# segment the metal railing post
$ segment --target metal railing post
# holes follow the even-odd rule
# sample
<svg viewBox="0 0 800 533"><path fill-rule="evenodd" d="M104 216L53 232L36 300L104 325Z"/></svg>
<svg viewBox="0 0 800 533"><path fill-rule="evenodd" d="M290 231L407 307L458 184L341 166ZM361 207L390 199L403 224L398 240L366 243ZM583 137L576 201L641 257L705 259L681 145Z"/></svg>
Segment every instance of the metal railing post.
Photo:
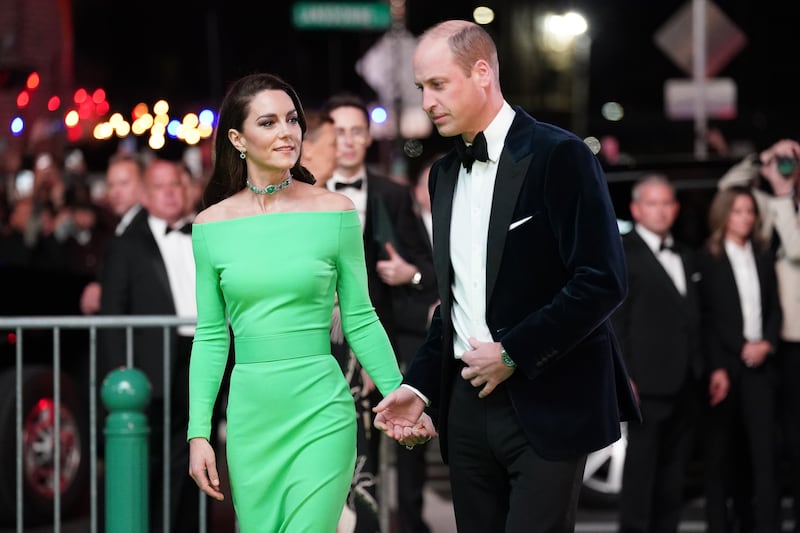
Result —
<svg viewBox="0 0 800 533"><path fill-rule="evenodd" d="M135 368L119 368L108 374L102 383L101 398L109 412L105 426L105 461L106 533L147 533L149 526L148 488L149 458L148 440L150 431L147 418L144 412L151 398L151 385L144 373Z"/></svg>

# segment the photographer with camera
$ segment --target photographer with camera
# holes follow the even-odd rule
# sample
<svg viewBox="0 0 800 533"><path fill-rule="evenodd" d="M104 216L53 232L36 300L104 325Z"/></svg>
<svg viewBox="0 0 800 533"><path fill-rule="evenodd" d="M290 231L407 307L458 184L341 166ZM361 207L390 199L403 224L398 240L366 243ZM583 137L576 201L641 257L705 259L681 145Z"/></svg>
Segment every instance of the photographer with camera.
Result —
<svg viewBox="0 0 800 533"><path fill-rule="evenodd" d="M778 288L783 317L780 343L776 355L780 379L780 414L783 418L783 449L788 453L792 466L792 487L795 533L800 532L800 215L797 210L800 199L800 143L793 140L783 139L759 153L749 155L727 172L717 185L721 189L742 185L751 187L757 202L763 224L760 234L772 243L772 248L775 253Z"/></svg>

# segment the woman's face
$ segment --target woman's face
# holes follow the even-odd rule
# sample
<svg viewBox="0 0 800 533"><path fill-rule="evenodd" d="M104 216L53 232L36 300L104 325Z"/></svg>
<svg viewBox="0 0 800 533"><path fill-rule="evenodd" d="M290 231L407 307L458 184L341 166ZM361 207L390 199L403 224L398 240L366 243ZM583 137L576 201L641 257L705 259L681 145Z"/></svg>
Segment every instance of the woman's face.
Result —
<svg viewBox="0 0 800 533"><path fill-rule="evenodd" d="M726 227L726 238L736 241L744 241L750 238L756 219L755 209L752 198L747 195L740 194L735 197L728 216Z"/></svg>
<svg viewBox="0 0 800 533"><path fill-rule="evenodd" d="M298 118L298 113L290 96L281 90L264 90L254 96L250 103L241 131L230 129L229 138L238 151L245 150L248 161L257 167L267 170L284 170L291 169L299 158L302 136L301 127Z"/></svg>

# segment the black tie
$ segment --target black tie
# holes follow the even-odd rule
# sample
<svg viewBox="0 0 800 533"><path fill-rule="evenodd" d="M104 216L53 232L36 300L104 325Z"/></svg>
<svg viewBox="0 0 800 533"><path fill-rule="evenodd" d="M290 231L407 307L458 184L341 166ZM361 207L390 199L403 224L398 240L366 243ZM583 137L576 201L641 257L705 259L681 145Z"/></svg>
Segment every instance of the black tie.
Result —
<svg viewBox="0 0 800 533"><path fill-rule="evenodd" d="M673 244L669 243L665 240L663 241L662 241L659 247L659 251L674 251L674 247Z"/></svg>
<svg viewBox="0 0 800 533"><path fill-rule="evenodd" d="M187 222L182 225L174 227L166 226L165 231L165 235L166 235L173 231L178 231L187 235L191 235L192 231L192 222Z"/></svg>
<svg viewBox="0 0 800 533"><path fill-rule="evenodd" d="M352 182L346 182L338 181L334 182L334 188L338 191L350 187L360 190L363 184L363 180L364 179L360 178Z"/></svg>
<svg viewBox="0 0 800 533"><path fill-rule="evenodd" d="M476 160L484 162L488 161L488 152L487 143L483 132L479 132L475 137L471 145L467 146L461 137L456 141L456 149L463 165L468 174L470 173L473 164Z"/></svg>

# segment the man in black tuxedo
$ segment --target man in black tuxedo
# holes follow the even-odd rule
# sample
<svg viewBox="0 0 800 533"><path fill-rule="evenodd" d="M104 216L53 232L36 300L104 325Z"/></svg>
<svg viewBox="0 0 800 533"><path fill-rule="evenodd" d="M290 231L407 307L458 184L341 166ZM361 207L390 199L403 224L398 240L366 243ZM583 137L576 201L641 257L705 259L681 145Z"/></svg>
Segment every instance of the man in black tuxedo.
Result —
<svg viewBox="0 0 800 533"><path fill-rule="evenodd" d="M623 249L600 163L580 138L555 126L536 121L520 108L511 108L501 93L496 46L486 31L474 23L451 20L439 24L423 34L414 53L414 76L421 90L423 107L442 136L455 136L456 148L434 164L430 176L434 239L434 261L441 303L433 316L428 337L406 373L404 384L376 406L376 425L409 446L432 432L419 424L426 402L437 408L443 458L448 463L457 525L460 533L573 531L579 492L587 454L620 438L620 421L640 416L608 317L625 297L627 284Z"/></svg>
<svg viewBox="0 0 800 533"><path fill-rule="evenodd" d="M622 238L628 269L629 292L627 297L613 315L612 319L631 378L633 388L639 399L643 419L641 423L628 423L627 448L619 510L620 533L673 533L677 531L682 505L682 493L686 464L692 450L693 432L699 408L699 381L702 371L698 283L700 278L693 254L675 242L669 232L680 210L672 186L664 176L648 175L633 186L630 208L636 227Z"/></svg>
<svg viewBox="0 0 800 533"><path fill-rule="evenodd" d="M143 208L133 219L125 232L112 240L104 265L101 282L102 290L100 315L173 315L196 318L195 275L190 231L191 225L182 220L188 198L178 165L171 161L155 160L148 165L144 173ZM188 447L185 442L188 417L188 364L194 330L192 326L182 326L171 332L170 371L170 490L170 528L172 532L197 530L198 495L188 475ZM164 402L166 393L163 331L159 328L134 328L133 345L133 365L146 374L152 386L152 399L148 409L150 429L150 512L152 531L162 531ZM125 332L121 330L106 330L101 337L100 369L102 377L109 370L125 364Z"/></svg>
<svg viewBox="0 0 800 533"><path fill-rule="evenodd" d="M363 228L365 258L370 298L400 360L404 358L398 344L399 332L408 330L409 322L424 321L427 316L425 309L419 317L414 309L408 309L409 302L421 299L435 300L436 287L430 247L413 208L411 190L407 187L369 170L366 165L367 151L372 142L369 113L363 101L356 96L347 93L331 96L322 110L333 119L337 137L336 168L333 175L326 183L328 189L337 191L350 197L359 213ZM372 432L369 422L359 436L358 454L365 459L364 470L379 473L379 432ZM367 420L371 419L371 409L381 399L369 375L362 371L363 385L360 392L359 406L367 404ZM358 517L356 532L374 530L367 512L361 511Z"/></svg>
<svg viewBox="0 0 800 533"><path fill-rule="evenodd" d="M430 248L419 230L419 222L413 210L411 191L408 187L370 170L366 165L367 151L372 142L369 113L363 101L354 95L340 94L330 98L324 108L333 120L337 135L337 167L326 186L350 197L358 210L363 226L369 293L378 314L391 339L399 319L394 308L396 299L403 299L408 290L435 292L435 281Z"/></svg>

